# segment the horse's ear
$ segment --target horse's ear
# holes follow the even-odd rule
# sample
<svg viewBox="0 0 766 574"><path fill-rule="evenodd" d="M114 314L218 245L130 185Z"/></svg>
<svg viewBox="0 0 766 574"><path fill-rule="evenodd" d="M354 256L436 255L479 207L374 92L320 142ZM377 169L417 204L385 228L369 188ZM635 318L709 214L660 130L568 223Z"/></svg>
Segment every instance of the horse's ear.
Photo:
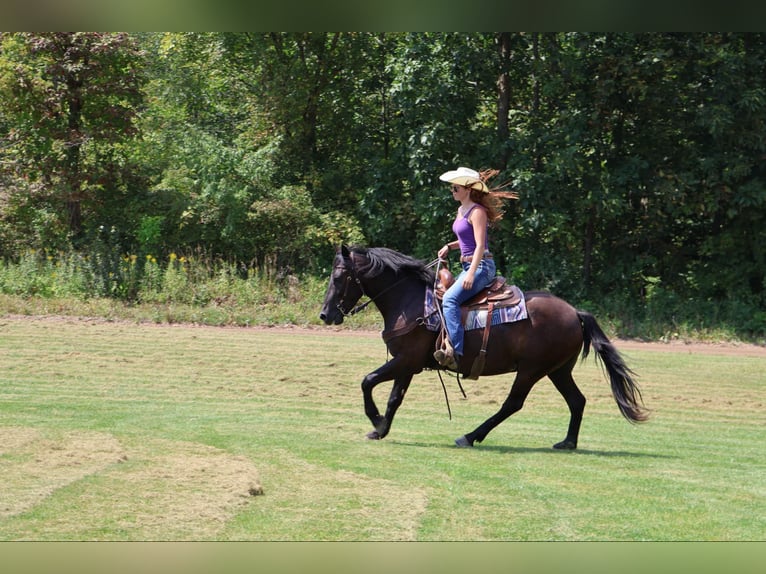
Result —
<svg viewBox="0 0 766 574"><path fill-rule="evenodd" d="M341 255L345 258L349 258L351 254L349 248L344 244L340 247L340 251Z"/></svg>

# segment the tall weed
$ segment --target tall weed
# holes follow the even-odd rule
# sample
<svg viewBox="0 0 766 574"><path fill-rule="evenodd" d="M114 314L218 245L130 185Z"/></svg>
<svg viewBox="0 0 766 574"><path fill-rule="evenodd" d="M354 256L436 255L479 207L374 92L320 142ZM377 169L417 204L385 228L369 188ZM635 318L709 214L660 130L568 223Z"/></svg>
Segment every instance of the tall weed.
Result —
<svg viewBox="0 0 766 574"><path fill-rule="evenodd" d="M29 251L14 260L0 261L0 311L33 314L82 314L98 316L104 308L110 317L164 323L189 322L210 325L319 325L318 315L327 283L326 277L292 275L277 268L273 261L266 261L259 266L225 261L197 252L160 258L153 255L116 255L106 249L92 253L53 253ZM571 301L577 307L594 313L612 336L653 340L739 340L763 343L766 338L766 314L752 302L739 300L701 301L681 298L657 285L644 299L631 299L615 294L610 299ZM381 316L372 307L343 324L345 328L360 329L382 328Z"/></svg>

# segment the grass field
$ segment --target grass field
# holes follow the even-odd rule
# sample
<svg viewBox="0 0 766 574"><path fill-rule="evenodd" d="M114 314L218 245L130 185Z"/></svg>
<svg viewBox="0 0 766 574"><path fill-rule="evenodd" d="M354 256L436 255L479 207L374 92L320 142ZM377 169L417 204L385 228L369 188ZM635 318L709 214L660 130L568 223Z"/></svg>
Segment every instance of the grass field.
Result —
<svg viewBox="0 0 766 574"><path fill-rule="evenodd" d="M375 443L362 439L370 427L361 407L360 379L387 359L385 347L376 333L151 325L122 322L4 317L0 327L0 540L621 540L766 540L766 420L765 357L675 350L657 351L631 345L623 354L638 375L652 419L641 427L628 424L620 415L598 366L591 360L578 366L574 374L588 402L577 452L558 452L549 447L564 437L569 411L550 383L541 380L523 408L474 449L455 449L453 439L472 429L497 409L510 388L511 375L463 382L469 399L461 399L454 380L447 377L453 416L450 421L436 372L417 375L387 439ZM391 385L381 385L375 397L382 409Z"/></svg>

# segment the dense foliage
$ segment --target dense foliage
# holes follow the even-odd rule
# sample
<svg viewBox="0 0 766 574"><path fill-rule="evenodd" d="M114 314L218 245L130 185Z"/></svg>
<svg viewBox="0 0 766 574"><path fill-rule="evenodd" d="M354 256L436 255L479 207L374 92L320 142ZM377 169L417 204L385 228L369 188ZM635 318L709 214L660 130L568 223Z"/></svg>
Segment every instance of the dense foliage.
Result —
<svg viewBox="0 0 766 574"><path fill-rule="evenodd" d="M138 263L132 281L140 281L148 256L167 262L171 253L219 258L243 269L276 269L285 274L323 274L339 241L385 245L429 260L451 235L450 223L455 207L437 175L459 165L497 169L521 196L489 237L501 271L526 288L547 288L579 304L597 305L629 320L691 321L703 326L728 321L739 333L766 334L766 35L749 33L639 34L617 33L144 33L7 33L0 35L0 258L17 263L30 248L45 255L79 253L107 271L133 255ZM122 284L109 294L130 299L137 292Z"/></svg>

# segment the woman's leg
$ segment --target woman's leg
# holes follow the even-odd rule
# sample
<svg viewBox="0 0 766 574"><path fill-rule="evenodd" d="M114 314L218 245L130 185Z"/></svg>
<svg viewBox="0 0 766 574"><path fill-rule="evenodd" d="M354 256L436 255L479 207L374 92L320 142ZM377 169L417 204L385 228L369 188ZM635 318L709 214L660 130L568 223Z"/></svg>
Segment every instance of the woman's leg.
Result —
<svg viewBox="0 0 766 574"><path fill-rule="evenodd" d="M456 279L454 283L445 293L443 299L443 310L446 328L456 356L463 356L463 350L464 328L463 328L460 305L486 287L495 275L495 265L493 260L483 260L479 266L474 277L474 284L470 290L464 289L462 284L469 267L469 263L463 263L463 271Z"/></svg>
<svg viewBox="0 0 766 574"><path fill-rule="evenodd" d="M443 297L443 311L445 322L445 326L455 355L461 356L463 353L463 329L461 317L460 303L466 300L465 291L462 284L465 275L465 271L458 276L453 284L445 293Z"/></svg>

